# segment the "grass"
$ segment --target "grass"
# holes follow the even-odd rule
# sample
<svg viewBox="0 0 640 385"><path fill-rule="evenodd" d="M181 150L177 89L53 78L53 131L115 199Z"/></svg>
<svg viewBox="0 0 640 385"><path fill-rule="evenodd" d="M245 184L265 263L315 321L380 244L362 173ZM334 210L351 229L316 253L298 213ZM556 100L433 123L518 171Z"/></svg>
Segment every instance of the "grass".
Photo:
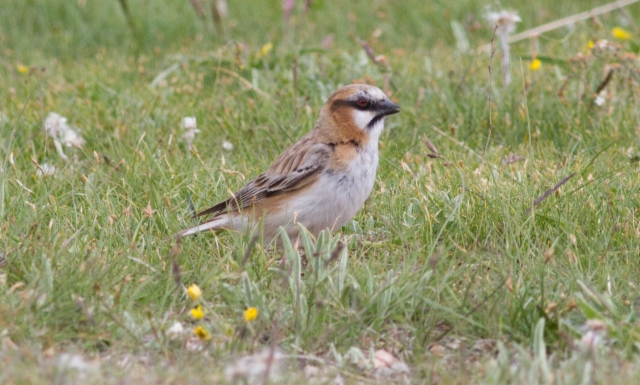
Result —
<svg viewBox="0 0 640 385"><path fill-rule="evenodd" d="M638 382L640 251L638 158L640 154L638 62L635 41L617 42L621 51L584 50L588 40L611 39L610 29L619 25L631 31L638 42L638 5L540 37L536 44L544 65L536 72L529 70L530 41L512 45L512 86L502 87L499 51L493 59L492 104L487 101L490 55L458 51L450 22L459 21L472 48L490 42L491 34L482 17L484 2L364 2L315 1L307 14L298 3L289 22L282 22L281 2L229 2L229 15L220 29L198 18L187 1L129 2L135 33L131 30L118 2L10 1L0 9L0 168L0 252L0 354L2 383L80 382L97 383L202 383L227 381L224 371L245 355L276 347L288 357L280 382L305 382L302 367L316 365L332 380L338 374L348 383L377 381L368 355L382 348L408 364L415 383L634 383ZM189 198L198 209L217 201L263 170L285 148L311 128L326 97L340 85L360 79L382 86L390 78L389 92L403 110L389 119L381 140L381 161L374 193L355 219L336 234L306 243L307 254L320 250L304 268L298 251L255 248L246 264L242 263L249 241L236 233L205 234L185 239L177 249L168 236L191 224ZM605 1L539 2L503 2L524 17L520 30L600 5ZM64 149L71 160L62 160L41 128L47 114L54 111L68 118L88 142L82 149ZM206 318L195 322L188 312L194 304L183 289L194 282L202 288ZM200 130L191 153L180 140L184 116L196 116ZM362 38L389 61L387 67L371 63L355 38ZM615 69L603 106L594 105L594 93L611 67ZM573 178L528 212L536 198L573 173ZM206 328L212 339L203 343L190 333L197 324ZM242 311L252 306L260 311L256 320L247 324ZM172 339L166 331L179 321L187 331ZM597 349L585 349L580 339L600 337ZM45 162L58 168L53 176L38 176ZM445 159L429 157L428 138ZM333 46L321 49L321 40L333 32ZM258 54L269 41L275 47L265 55ZM223 150L224 140L234 144L234 151ZM347 248L334 251L339 238ZM490 107L493 127L488 141ZM390 381L404 381L398 373Z"/></svg>

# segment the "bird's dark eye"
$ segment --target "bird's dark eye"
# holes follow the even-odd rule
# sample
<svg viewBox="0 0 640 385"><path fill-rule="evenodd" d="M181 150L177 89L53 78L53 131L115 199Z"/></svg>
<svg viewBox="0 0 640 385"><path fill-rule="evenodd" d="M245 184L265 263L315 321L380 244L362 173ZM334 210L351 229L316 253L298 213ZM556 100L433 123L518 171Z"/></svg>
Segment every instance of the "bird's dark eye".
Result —
<svg viewBox="0 0 640 385"><path fill-rule="evenodd" d="M368 101L365 99L362 98L357 100L358 105L362 107L366 107L368 105Z"/></svg>

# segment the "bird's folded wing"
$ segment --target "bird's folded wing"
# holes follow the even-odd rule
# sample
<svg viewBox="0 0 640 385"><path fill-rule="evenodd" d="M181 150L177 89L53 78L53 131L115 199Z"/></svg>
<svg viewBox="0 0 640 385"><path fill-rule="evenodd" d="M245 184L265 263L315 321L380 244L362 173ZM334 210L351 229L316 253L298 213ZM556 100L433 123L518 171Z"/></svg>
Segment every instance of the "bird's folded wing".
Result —
<svg viewBox="0 0 640 385"><path fill-rule="evenodd" d="M265 198L285 192L299 189L315 181L326 168L334 147L321 143L312 144L302 141L287 149L268 170L251 181L239 190L230 198L217 204L212 207L197 214L199 216L210 214L217 214L228 213L242 210Z"/></svg>

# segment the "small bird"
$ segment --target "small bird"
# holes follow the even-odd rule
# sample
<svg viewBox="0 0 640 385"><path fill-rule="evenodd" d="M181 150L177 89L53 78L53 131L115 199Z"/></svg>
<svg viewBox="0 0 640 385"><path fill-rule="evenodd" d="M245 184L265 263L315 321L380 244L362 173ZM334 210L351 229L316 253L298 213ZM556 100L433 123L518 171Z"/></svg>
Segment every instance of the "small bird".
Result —
<svg viewBox="0 0 640 385"><path fill-rule="evenodd" d="M371 193L375 180L378 163L378 140L383 130L385 117L399 112L400 107L389 100L379 88L369 85L355 84L343 87L333 93L322 108L314 129L284 151L267 170L249 182L229 198L195 215L197 216L212 215L210 220L175 234L178 238L208 230L232 229L250 231L257 237L259 221L263 221L263 244L268 244L278 235L280 227L284 228L292 242L296 242L299 234L298 222L306 227L312 235L317 236L324 228L333 231L342 227L355 216Z"/></svg>

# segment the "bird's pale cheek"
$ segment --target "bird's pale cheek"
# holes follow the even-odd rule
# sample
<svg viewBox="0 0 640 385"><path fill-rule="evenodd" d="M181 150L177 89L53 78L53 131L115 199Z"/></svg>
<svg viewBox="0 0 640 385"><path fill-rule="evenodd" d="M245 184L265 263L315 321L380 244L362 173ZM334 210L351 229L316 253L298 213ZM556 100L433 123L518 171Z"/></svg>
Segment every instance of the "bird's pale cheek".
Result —
<svg viewBox="0 0 640 385"><path fill-rule="evenodd" d="M354 110L353 113L353 119L356 125L362 130L367 130L367 127L371 121L375 116L375 115L372 111L364 110Z"/></svg>

